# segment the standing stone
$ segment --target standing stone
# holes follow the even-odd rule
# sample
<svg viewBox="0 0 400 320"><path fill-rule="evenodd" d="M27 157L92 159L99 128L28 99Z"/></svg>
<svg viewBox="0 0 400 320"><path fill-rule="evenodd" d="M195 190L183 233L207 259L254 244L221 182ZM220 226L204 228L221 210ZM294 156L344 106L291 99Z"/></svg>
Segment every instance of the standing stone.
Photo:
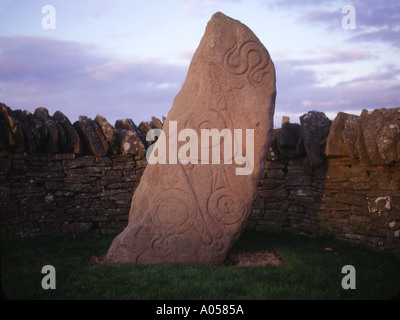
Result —
<svg viewBox="0 0 400 320"><path fill-rule="evenodd" d="M157 265L172 264L206 265L222 263L245 227L254 202L257 196L257 186L262 176L273 130L273 120L276 93L274 65L268 52L251 30L243 24L220 13L215 13L208 24L203 38L193 57L184 85L176 97L164 125L165 140L160 138L153 146L152 156L158 151L175 146L180 154L179 160L185 159L180 151L194 141L193 135L197 134L199 147L197 151L190 149L189 164L183 161L173 165L173 160L177 155L173 147L167 153L167 164L148 164L133 197L128 225L122 233L115 238L106 256L106 264L153 264ZM201 164L200 154L209 152L210 157L214 149L225 151L219 143L200 145L201 129L217 129L220 134L224 128L234 136L234 129L242 129L243 150L238 150L244 158L241 166L227 153L221 152L219 159L221 163ZM189 129L177 144L171 143L183 129ZM244 166L245 162L252 170L245 172ZM233 144L238 145L238 139L233 139ZM192 137L185 141L186 133ZM251 138L246 141L247 132Z"/></svg>

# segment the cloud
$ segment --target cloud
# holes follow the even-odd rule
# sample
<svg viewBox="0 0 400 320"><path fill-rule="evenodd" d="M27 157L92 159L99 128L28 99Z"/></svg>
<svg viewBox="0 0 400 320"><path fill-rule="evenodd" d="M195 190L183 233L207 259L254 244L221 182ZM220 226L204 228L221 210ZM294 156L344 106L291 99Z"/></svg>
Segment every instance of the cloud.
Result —
<svg viewBox="0 0 400 320"><path fill-rule="evenodd" d="M8 7L9 7L13 4L14 0L0 0L0 14L1 14L6 11Z"/></svg>
<svg viewBox="0 0 400 320"><path fill-rule="evenodd" d="M167 115L175 97L184 82L188 67L187 65L165 63L161 60L153 59L139 60L135 59L124 60L111 56L99 55L96 45L36 37L0 37L0 101L7 104L14 109L24 109L32 112L38 107L47 107L52 115L58 109L68 116L73 123L81 114L93 118L98 114L106 117L112 125L117 119L132 118L135 122L148 121L153 116L160 118ZM320 86L320 69L308 68L307 63L314 65L345 62L349 63L372 58L368 53L360 49L354 49L349 51L335 50L325 55L303 61L299 59L274 59L277 77L277 95L276 114L301 115L313 109L332 115L340 111L368 109L400 106L400 89L398 78L400 68L394 65L385 65L370 74L331 86Z"/></svg>
<svg viewBox="0 0 400 320"><path fill-rule="evenodd" d="M93 9L91 15L94 18L98 18L106 15L111 11L111 7L110 7L106 5L101 5L94 8Z"/></svg>
<svg viewBox="0 0 400 320"><path fill-rule="evenodd" d="M356 22L356 29L350 35L349 42L378 42L386 43L395 47L400 47L399 35L400 29L400 2L396 0L381 1L375 0L358 0L350 4L355 8ZM339 1L335 2L311 1L304 2L303 10L300 11L298 5L288 5L293 2L285 0L276 3L275 6L289 10L291 9L299 15L297 21L302 24L306 24L315 26L316 24L325 26L329 30L341 28L342 19L346 16L340 11L345 3Z"/></svg>
<svg viewBox="0 0 400 320"><path fill-rule="evenodd" d="M100 113L112 122L118 119L129 117L136 121L147 121L153 116L160 117L167 114L172 104L173 99L178 92L186 76L187 68L179 65L168 64L155 59L139 60L122 60L98 54L96 46L92 45L37 37L0 37L0 90L0 101L9 104L13 109L20 108L33 112L37 107L47 107L52 114L59 109L68 116L73 122L81 115L93 117Z"/></svg>
<svg viewBox="0 0 400 320"><path fill-rule="evenodd" d="M312 110L316 110L324 112L332 117L339 111L350 111L366 109L371 110L383 107L390 108L400 106L400 87L398 79L400 68L388 65L383 67L377 72L373 72L365 76L356 78L330 86L320 86L318 79L318 72L314 70L310 70L300 66L297 61L283 61L275 60L275 64L277 76L277 93L276 114L290 116L292 122L298 122L298 117Z"/></svg>
<svg viewBox="0 0 400 320"><path fill-rule="evenodd" d="M267 4L272 8L280 8L278 9L284 8L288 9L292 8L305 7L314 7L322 5L326 5L326 1L322 0L305 0L301 1L285 0L278 0L280 1L275 1Z"/></svg>
<svg viewBox="0 0 400 320"><path fill-rule="evenodd" d="M200 0L185 0L181 8L182 12L186 14L193 15L197 17L201 17L207 15L209 15L215 11L217 6L217 2L212 0L198 1Z"/></svg>
<svg viewBox="0 0 400 320"><path fill-rule="evenodd" d="M385 28L386 29L375 30L373 31L360 33L352 37L347 40L349 43L360 42L368 42L373 43L380 42L387 43L395 47L400 48L400 29L398 30L392 30Z"/></svg>
<svg viewBox="0 0 400 320"><path fill-rule="evenodd" d="M210 16L217 11L222 10L224 11L225 8L229 8L230 5L239 3L244 0L186 0L182 0L181 11L186 14L196 17L201 17Z"/></svg>
<svg viewBox="0 0 400 320"><path fill-rule="evenodd" d="M380 82L381 83L396 83L399 81L400 69L399 67L392 65L388 65L383 67L377 71L372 72L365 76L355 78L350 81L346 81L338 83L338 86L342 86L341 87L350 85L352 86L362 84L368 85L368 84Z"/></svg>
<svg viewBox="0 0 400 320"><path fill-rule="evenodd" d="M278 58L276 61L284 63L288 63L292 66L299 66L312 65L312 66L329 64L340 63L340 64L347 63L352 63L357 61L368 60L376 57L370 52L362 49L357 49L339 50L335 48L328 48L323 52L327 51L328 53L323 55L315 56L311 58L293 59Z"/></svg>
<svg viewBox="0 0 400 320"><path fill-rule="evenodd" d="M336 27L341 26L341 20L343 16L340 14L339 10L334 11L328 10L317 10L313 9L308 11L298 17L297 21L302 24L312 24L314 27L316 24L321 25L326 25L327 30L332 30L338 28Z"/></svg>

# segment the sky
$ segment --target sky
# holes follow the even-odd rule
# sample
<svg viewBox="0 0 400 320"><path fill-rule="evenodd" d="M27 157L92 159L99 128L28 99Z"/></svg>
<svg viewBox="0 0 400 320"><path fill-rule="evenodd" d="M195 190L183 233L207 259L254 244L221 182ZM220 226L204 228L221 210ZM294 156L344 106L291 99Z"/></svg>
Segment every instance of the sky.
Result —
<svg viewBox="0 0 400 320"><path fill-rule="evenodd" d="M14 110L18 109L32 111L39 107L46 107L51 115L61 110L73 123L82 115L92 118L102 114L113 125L117 119L131 118L137 125L142 121L150 121L152 116L159 118L166 117L185 79L191 59L204 33L207 23L215 12L219 11L247 25L267 48L275 65L277 78L277 96L275 114L275 127L280 127L282 116L289 116L292 122L299 122L299 117L311 110L321 111L333 120L339 111L358 115L364 109L400 107L400 0L356 0L352 1L292 0L263 1L259 0L153 0L139 1L117 0L113 1L95 0L76 1L60 0L0 0L0 100ZM344 5L350 5L352 10L345 10ZM55 11L48 11L46 6L52 6Z"/></svg>

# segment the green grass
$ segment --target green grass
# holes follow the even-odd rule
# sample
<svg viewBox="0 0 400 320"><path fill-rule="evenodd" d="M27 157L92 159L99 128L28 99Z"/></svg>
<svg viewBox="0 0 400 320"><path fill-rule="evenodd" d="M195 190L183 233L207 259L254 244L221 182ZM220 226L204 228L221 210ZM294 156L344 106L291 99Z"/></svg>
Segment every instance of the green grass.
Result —
<svg viewBox="0 0 400 320"><path fill-rule="evenodd" d="M105 254L115 235L90 238L86 237L74 239L68 237L46 238L23 240L1 241L1 280L3 293L9 299L91 299L190 300L206 300L315 299L397 299L400 287L400 260L391 254L373 251L361 245L352 245L327 238L314 238L283 233L244 233L233 250L270 250L280 255L285 264L281 266L249 267L221 266L198 267L182 266L121 266L87 265L87 260L91 257ZM53 265L56 270L56 290L43 290L40 283L45 275L40 272L44 265ZM353 265L356 270L356 290L344 290L340 284L345 275L340 272L344 265ZM328 246L333 251L324 251Z"/></svg>

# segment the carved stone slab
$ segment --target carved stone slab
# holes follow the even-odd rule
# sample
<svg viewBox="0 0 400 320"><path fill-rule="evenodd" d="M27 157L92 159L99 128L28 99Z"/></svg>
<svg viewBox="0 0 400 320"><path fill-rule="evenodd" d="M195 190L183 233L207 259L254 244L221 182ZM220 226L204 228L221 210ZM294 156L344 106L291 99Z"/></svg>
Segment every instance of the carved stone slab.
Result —
<svg viewBox="0 0 400 320"><path fill-rule="evenodd" d="M148 164L132 200L128 226L114 240L106 256L106 264L173 264L206 265L222 263L245 227L254 202L257 196L257 186L262 176L273 131L273 118L276 94L274 65L268 52L251 30L241 23L218 12L210 20L200 44L193 57L184 85L176 97L163 127L166 139L158 139L153 150L153 155L160 154L166 149L167 164ZM203 129L222 131L226 129L231 133L233 153L229 153L224 145L225 139L219 139L220 143L199 143ZM187 164L182 164L182 150L194 141L193 133L199 139L197 152L190 148ZM211 159L214 149L220 149L219 163L210 160L206 165L201 156L208 153ZM193 129L185 140L178 134L184 129ZM180 139L175 147L170 148L177 135ZM175 157L179 159L176 164L172 163ZM240 154L245 161L239 162ZM242 139L242 151L239 147Z"/></svg>

